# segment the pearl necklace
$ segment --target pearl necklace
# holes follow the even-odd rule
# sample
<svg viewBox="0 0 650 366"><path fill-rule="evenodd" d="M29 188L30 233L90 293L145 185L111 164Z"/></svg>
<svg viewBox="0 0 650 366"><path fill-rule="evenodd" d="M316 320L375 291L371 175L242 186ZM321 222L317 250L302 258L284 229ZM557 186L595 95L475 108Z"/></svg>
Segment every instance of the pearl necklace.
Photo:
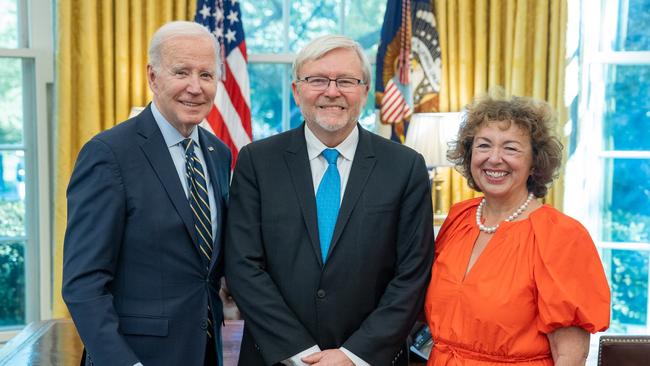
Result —
<svg viewBox="0 0 650 366"><path fill-rule="evenodd" d="M490 227L482 224L481 221L482 212L486 202L484 197L477 208L476 215L476 223L480 231L490 234L494 233L498 228L499 224ZM529 193L529 194L525 202L513 213L504 220L506 222L510 222L516 219L520 214L524 212L531 201L534 197L533 193Z"/></svg>

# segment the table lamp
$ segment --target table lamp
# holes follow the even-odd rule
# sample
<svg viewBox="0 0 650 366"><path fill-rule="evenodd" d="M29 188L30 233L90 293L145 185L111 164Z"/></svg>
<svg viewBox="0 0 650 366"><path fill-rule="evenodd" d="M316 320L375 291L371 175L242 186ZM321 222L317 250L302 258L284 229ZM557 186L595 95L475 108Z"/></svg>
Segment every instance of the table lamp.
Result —
<svg viewBox="0 0 650 366"><path fill-rule="evenodd" d="M413 114L408 129L405 141L405 145L409 146L423 155L427 166L432 184L434 209L434 215L442 216L444 213L442 209L441 194L442 184L444 180L439 174L439 168L453 166L453 164L447 160L446 154L448 149L448 143L456 139L457 132L461 121L462 113L458 112L452 112L450 113L419 113Z"/></svg>

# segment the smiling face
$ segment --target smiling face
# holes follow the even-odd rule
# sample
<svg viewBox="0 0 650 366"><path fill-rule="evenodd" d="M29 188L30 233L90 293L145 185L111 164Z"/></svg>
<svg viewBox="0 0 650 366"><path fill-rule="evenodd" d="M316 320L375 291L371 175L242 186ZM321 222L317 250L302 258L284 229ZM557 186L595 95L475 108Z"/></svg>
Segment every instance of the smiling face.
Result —
<svg viewBox="0 0 650 366"><path fill-rule="evenodd" d="M514 123L499 121L492 121L480 126L473 140L472 148L471 169L472 178L487 198L518 199L528 194L527 181L532 169L532 149L530 135Z"/></svg>
<svg viewBox="0 0 650 366"><path fill-rule="evenodd" d="M333 147L337 145L346 138L356 125L361 109L365 104L369 89L368 85L361 84L343 93L337 88L335 82L331 82L326 90L313 90L307 83L294 81L292 85L294 100L300 108L306 123L310 129L325 145ZM337 48L327 53L321 58L305 62L300 68L297 73L299 80L307 77L320 76L335 79L345 77L354 78L363 80L362 62L354 50L346 48Z"/></svg>
<svg viewBox="0 0 650 366"><path fill-rule="evenodd" d="M161 52L161 64L158 68L151 65L147 66L149 84L153 94L153 99L157 107L165 118L184 136L188 136L194 126L198 125L210 112L216 92L216 66L214 42L206 36L177 36L167 39L163 44Z"/></svg>

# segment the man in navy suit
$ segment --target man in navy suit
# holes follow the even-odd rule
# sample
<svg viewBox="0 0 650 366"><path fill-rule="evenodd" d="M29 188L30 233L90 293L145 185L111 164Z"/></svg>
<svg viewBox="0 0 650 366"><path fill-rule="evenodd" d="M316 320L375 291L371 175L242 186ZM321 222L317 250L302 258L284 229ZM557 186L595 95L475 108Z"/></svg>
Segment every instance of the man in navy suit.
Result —
<svg viewBox="0 0 650 366"><path fill-rule="evenodd" d="M198 125L210 111L215 96L218 77L217 48L214 37L203 26L190 22L170 22L155 31L149 47L148 80L154 99L139 115L93 137L80 151L68 188L68 221L64 244L63 295L86 350L85 364L98 366L221 365L221 340L222 306L218 295L223 268L221 245L226 213L231 157L228 149L221 141Z"/></svg>
<svg viewBox="0 0 650 366"><path fill-rule="evenodd" d="M357 121L367 98L370 81L370 67L362 49L356 42L341 36L325 36L312 41L298 55L294 63L293 88L294 99L301 110L305 123L296 129L247 145L241 150L233 178L225 247L226 276L229 288L245 319L239 364L245 366L282 364L289 365L406 365L408 360L407 336L422 306L433 255L431 198L427 170L422 156L411 149L368 132Z"/></svg>

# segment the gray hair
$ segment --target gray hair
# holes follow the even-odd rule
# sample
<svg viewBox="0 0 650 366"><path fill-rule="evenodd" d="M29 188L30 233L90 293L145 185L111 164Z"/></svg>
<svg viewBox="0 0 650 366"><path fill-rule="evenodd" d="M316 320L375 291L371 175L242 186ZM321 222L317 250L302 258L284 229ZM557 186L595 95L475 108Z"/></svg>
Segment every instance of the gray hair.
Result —
<svg viewBox="0 0 650 366"><path fill-rule="evenodd" d="M153 35L149 44L148 53L149 64L157 71L162 65L162 51L164 43L175 37L189 36L194 37L207 37L213 42L215 57L215 69L218 75L220 70L219 63L219 46L217 40L207 28L197 23L188 21L171 21L161 26Z"/></svg>
<svg viewBox="0 0 650 366"><path fill-rule="evenodd" d="M326 35L317 38L308 43L297 55L293 63L293 80L298 81L298 71L306 62L320 59L329 52L341 48L354 50L362 63L363 82L369 85L371 80L370 65L368 59L359 43L347 37L340 35Z"/></svg>

